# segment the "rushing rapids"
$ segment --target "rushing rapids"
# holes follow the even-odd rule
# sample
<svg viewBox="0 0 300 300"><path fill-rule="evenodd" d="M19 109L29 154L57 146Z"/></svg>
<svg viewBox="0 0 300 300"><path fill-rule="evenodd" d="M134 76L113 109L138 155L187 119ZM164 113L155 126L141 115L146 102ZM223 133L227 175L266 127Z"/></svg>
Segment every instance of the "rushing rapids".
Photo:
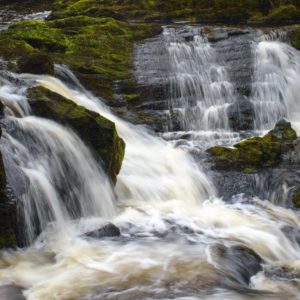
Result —
<svg viewBox="0 0 300 300"><path fill-rule="evenodd" d="M231 144L240 139L239 134L230 129L229 109L240 100L239 92L254 104L254 126L248 130L251 134L270 129L279 118L286 117L295 123L299 121L297 103L299 71L299 53L282 41L261 37L261 32L240 30L243 49L232 57L226 57L227 47L235 47L236 32L228 30L210 38L201 28L184 26L183 29L166 27L162 36L152 39L167 58L168 69L160 65L160 80L167 70L168 76L165 111L171 118L162 139L144 127L131 124L117 117L97 98L83 88L69 70L57 65L57 73L63 76L68 84L54 77L6 73L1 74L0 99L5 106L4 127L1 145L10 184L19 183L21 179L15 174L23 173L26 179L23 185L30 189L14 192L22 195L20 205L24 215L28 247L12 251L2 251L0 261L0 298L37 300L44 299L83 299L87 300L108 299L179 299L183 300L206 299L299 299L300 255L300 219L298 213L257 198L249 199L237 194L229 204L220 199L211 180L188 153L167 140L177 140L188 134L192 141L187 149L198 148L202 150L213 144ZM33 116L26 95L27 88L40 85L114 122L120 135L126 141L126 154L114 193L109 181L89 150L75 133L58 123ZM121 237L108 237L98 240L83 235L100 227L108 221L113 222L121 229ZM252 85L248 82L250 70L244 70L235 78L234 60L243 56L244 47L252 55L254 79ZM152 61L148 62L152 67L143 69L137 66L136 74L141 85L153 74ZM145 49L143 44L137 51L138 60L144 59ZM174 114L179 118L179 131L175 131ZM225 39L231 36L233 40L232 45ZM157 84L153 78L151 84Z"/></svg>

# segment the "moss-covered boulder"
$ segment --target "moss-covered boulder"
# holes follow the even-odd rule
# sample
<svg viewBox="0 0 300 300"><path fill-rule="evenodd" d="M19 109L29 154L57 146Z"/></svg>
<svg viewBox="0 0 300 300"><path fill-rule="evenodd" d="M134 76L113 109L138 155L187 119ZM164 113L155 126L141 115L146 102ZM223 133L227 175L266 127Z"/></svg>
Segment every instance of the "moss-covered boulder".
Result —
<svg viewBox="0 0 300 300"><path fill-rule="evenodd" d="M285 4L287 5L282 5L274 8L270 10L269 14L265 17L262 18L263 21L267 23L273 23L277 24L284 23L297 23L300 19L300 8L292 4Z"/></svg>
<svg viewBox="0 0 300 300"><path fill-rule="evenodd" d="M22 73L43 74L54 75L54 63L50 56L46 54L42 53L34 53L24 57L24 56L20 59L18 61L18 67L20 72Z"/></svg>
<svg viewBox="0 0 300 300"><path fill-rule="evenodd" d="M291 30L289 32L289 36L292 46L299 50L300 50L300 25L296 25L294 26L293 26Z"/></svg>
<svg viewBox="0 0 300 300"><path fill-rule="evenodd" d="M125 151L125 142L119 137L114 123L94 112L88 110L83 107L77 105L71 101L61 96L42 87L34 87L28 90L28 97L33 114L45 118L51 119L67 126L74 130L81 138L92 150L97 157L102 159L104 168L114 183L116 182L116 177L120 170Z"/></svg>
<svg viewBox="0 0 300 300"><path fill-rule="evenodd" d="M275 128L263 137L254 137L246 140L234 145L232 148L217 146L211 148L207 150L211 156L217 169L235 170L242 171L251 172L262 168L275 166L282 162L284 151L288 151L289 147L293 147L293 141L297 139L296 132L291 128L291 124L285 120L281 120L276 124Z"/></svg>
<svg viewBox="0 0 300 300"><path fill-rule="evenodd" d="M299 208L300 208L300 189L298 186L298 188L294 190L292 198L292 200L294 207Z"/></svg>

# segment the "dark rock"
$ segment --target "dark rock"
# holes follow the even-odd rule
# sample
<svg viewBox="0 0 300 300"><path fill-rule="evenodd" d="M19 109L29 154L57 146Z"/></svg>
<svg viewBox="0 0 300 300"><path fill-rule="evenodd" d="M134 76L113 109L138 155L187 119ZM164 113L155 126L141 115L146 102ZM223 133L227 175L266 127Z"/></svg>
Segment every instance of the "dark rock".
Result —
<svg viewBox="0 0 300 300"><path fill-rule="evenodd" d="M227 247L223 245L219 245L215 250L216 250L218 262L220 265L223 272L226 273L226 278L232 282L244 285L249 285L251 277L253 276L262 270L262 266L261 265L263 261L259 255L251 249L247 247L240 245L233 246Z"/></svg>
<svg viewBox="0 0 300 300"><path fill-rule="evenodd" d="M17 209L16 204L10 201L8 197L6 188L7 186L7 180L2 155L0 152L0 248L3 248L15 246L17 243L17 234L18 236L17 229Z"/></svg>
<svg viewBox="0 0 300 300"><path fill-rule="evenodd" d="M292 198L292 201L294 205L296 208L300 208L300 187L298 187L298 188L294 190Z"/></svg>
<svg viewBox="0 0 300 300"><path fill-rule="evenodd" d="M113 237L120 236L121 234L120 230L118 227L111 223L108 223L99 229L86 233L85 236L93 238L98 238L96 239L107 237Z"/></svg>
<svg viewBox="0 0 300 300"><path fill-rule="evenodd" d="M230 106L227 111L230 124L231 128L235 131L246 130L253 130L254 128L254 109L252 103L245 98L241 98L241 99Z"/></svg>
<svg viewBox="0 0 300 300"><path fill-rule="evenodd" d="M88 110L83 107L77 105L71 101L61 96L42 87L33 87L28 92L28 96L32 111L36 115L45 118L51 119L68 126L73 129L103 162L105 170L115 184L116 180L116 177L120 170L125 151L125 142L119 137L114 123L94 112Z"/></svg>
<svg viewBox="0 0 300 300"><path fill-rule="evenodd" d="M25 57L20 58L18 61L18 66L19 70L21 73L42 74L54 75L54 63L50 56L46 54L40 53L36 53Z"/></svg>
<svg viewBox="0 0 300 300"><path fill-rule="evenodd" d="M24 298L23 293L24 288L14 285L6 285L0 287L0 299L3 300L25 300L25 296Z"/></svg>

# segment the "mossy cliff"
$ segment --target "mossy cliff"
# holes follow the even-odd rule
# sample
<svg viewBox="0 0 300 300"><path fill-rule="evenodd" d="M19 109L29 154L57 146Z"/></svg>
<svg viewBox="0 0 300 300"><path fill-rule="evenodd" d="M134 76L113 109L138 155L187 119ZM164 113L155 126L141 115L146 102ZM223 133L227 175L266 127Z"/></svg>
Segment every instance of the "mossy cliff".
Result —
<svg viewBox="0 0 300 300"><path fill-rule="evenodd" d="M95 0L57 0L54 13L52 15L53 18L62 18L79 15L98 16L108 16L123 20L162 21L169 21L175 19L182 19L194 21L228 22L232 23L254 21L269 23L296 22L300 17L300 3L296 0L286 1L254 0L187 0L183 1L179 0L153 0L149 1L139 0L127 0L123 1L115 0L110 1L106 0L99 1Z"/></svg>
<svg viewBox="0 0 300 300"><path fill-rule="evenodd" d="M160 26L153 24L131 24L110 18L82 16L74 16L66 18L49 21L24 21L15 23L7 30L0 33L0 55L8 60L21 59L29 55L39 53L46 53L56 63L68 65L79 79L82 84L99 96L103 97L112 106L118 106L118 102L114 103L114 87L116 82L123 82L123 86L130 87L134 81L130 73L131 65L131 60L130 60L134 42L155 34L160 32ZM124 99L129 98L132 94L132 89L128 88L124 92Z"/></svg>
<svg viewBox="0 0 300 300"><path fill-rule="evenodd" d="M234 145L234 147L230 148L218 146L213 147L207 150L209 154L210 154L217 169L230 170L234 170L246 172L252 172L262 168L278 166L283 161L285 152L293 147L293 143L297 138L296 132L291 128L291 124L284 120L280 120L276 125L275 128L263 137L254 137L246 140Z"/></svg>
<svg viewBox="0 0 300 300"><path fill-rule="evenodd" d="M96 156L102 160L104 168L114 183L116 182L116 177L120 170L125 151L125 143L118 135L114 123L94 112L88 110L83 107L77 105L71 101L61 96L42 87L36 87L29 89L28 96L33 114L44 118L51 119L62 124L66 125L75 131L81 138L92 150Z"/></svg>

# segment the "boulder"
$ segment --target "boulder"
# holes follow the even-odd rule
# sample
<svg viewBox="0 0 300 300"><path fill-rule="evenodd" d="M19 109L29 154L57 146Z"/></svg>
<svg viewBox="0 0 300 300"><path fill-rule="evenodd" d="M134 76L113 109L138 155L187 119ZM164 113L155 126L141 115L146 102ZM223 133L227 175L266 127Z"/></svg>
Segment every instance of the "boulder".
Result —
<svg viewBox="0 0 300 300"><path fill-rule="evenodd" d="M18 67L20 72L22 73L41 74L54 75L54 63L50 56L46 54L42 53L36 53L20 58L18 61Z"/></svg>
<svg viewBox="0 0 300 300"><path fill-rule="evenodd" d="M286 152L288 152L294 148L294 142L297 138L296 132L291 128L291 124L283 119L276 124L275 128L263 137L255 137L248 139L236 144L231 148L227 147L217 146L211 148L207 150L213 160L216 169L221 169L251 172L266 167L273 167L284 161L283 160Z"/></svg>
<svg viewBox="0 0 300 300"><path fill-rule="evenodd" d="M98 239L106 237L113 237L120 236L121 234L120 230L118 227L111 223L109 223L96 230L86 233L85 232L85 236Z"/></svg>
<svg viewBox="0 0 300 300"><path fill-rule="evenodd" d="M50 91L42 87L34 87L28 90L28 98L33 113L37 116L50 119L67 126L74 130L76 132L86 145L90 147L96 156L102 160L104 169L115 184L116 181L116 177L120 170L125 151L125 142L119 137L114 123L103 117L97 113L88 110L81 106L80 106L58 94Z"/></svg>
<svg viewBox="0 0 300 300"><path fill-rule="evenodd" d="M245 285L249 285L252 276L253 276L262 270L262 265L263 261L261 257L257 253L251 249L245 246L241 245L236 245L228 247L223 245L219 245L214 248L216 256L216 259L221 268L228 276L226 276L224 284L229 285L235 284Z"/></svg>

